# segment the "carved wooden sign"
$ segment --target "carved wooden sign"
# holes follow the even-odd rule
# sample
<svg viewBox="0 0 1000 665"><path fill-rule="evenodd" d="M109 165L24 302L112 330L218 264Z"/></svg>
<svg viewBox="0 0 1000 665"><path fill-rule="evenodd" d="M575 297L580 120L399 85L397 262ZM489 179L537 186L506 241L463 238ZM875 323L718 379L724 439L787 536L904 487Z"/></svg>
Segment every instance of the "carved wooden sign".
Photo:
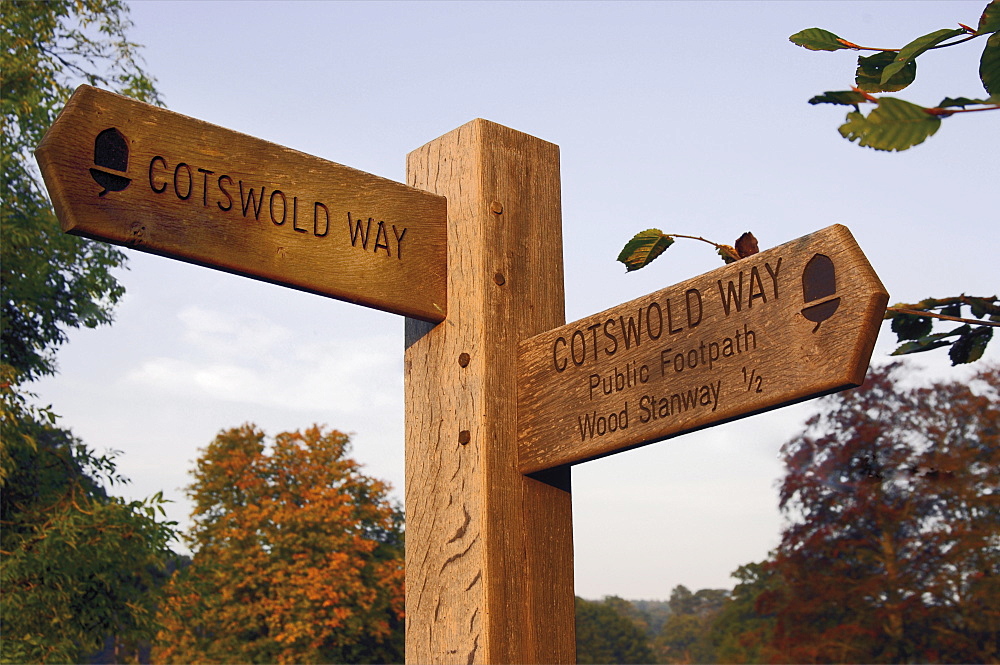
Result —
<svg viewBox="0 0 1000 665"><path fill-rule="evenodd" d="M524 474L580 462L862 384L889 296L847 228L836 225L605 311L530 338L520 344L518 374L519 468Z"/></svg>
<svg viewBox="0 0 1000 665"><path fill-rule="evenodd" d="M89 86L79 87L36 151L42 174L64 231L433 322L446 318L446 201L443 197Z"/></svg>

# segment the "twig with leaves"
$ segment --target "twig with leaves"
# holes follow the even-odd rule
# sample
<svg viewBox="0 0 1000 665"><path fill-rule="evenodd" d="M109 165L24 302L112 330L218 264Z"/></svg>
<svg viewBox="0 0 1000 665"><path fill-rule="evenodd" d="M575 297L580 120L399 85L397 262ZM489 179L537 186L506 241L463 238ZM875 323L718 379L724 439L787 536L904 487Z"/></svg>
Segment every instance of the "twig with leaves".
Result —
<svg viewBox="0 0 1000 665"><path fill-rule="evenodd" d="M854 86L845 91L827 91L810 99L809 104L829 104L853 106L839 132L845 138L862 146L885 151L901 151L923 142L938 130L942 119L956 114L1000 109L1000 0L991 0L982 14L976 28L960 23L958 28L946 28L924 35L897 49L888 49L860 46L822 28L809 28L792 35L790 41L809 50L820 51L875 51L871 56L859 56ZM906 88L916 79L917 57L929 51L958 45L989 34L979 64L979 75L988 98L947 97L934 107L926 107L893 97L877 97L873 93L897 92ZM860 105L869 103L877 106L866 116L861 112Z"/></svg>
<svg viewBox="0 0 1000 665"><path fill-rule="evenodd" d="M902 355L927 351L950 345L949 354L953 365L972 362L981 358L993 334L992 327L1000 327L1000 301L996 296L976 297L963 295L938 300L931 298L912 304L901 303L887 308L884 320L891 320L891 329L896 335L900 345L891 355ZM617 260L625 265L628 273L645 267L657 258L679 238L696 240L713 245L726 265L759 252L757 239L749 232L744 233L732 246L715 242L704 237L664 232L658 229L648 229L637 234L624 246ZM964 324L947 332L933 333L934 320L952 321ZM962 307L968 307L974 319L962 317Z"/></svg>

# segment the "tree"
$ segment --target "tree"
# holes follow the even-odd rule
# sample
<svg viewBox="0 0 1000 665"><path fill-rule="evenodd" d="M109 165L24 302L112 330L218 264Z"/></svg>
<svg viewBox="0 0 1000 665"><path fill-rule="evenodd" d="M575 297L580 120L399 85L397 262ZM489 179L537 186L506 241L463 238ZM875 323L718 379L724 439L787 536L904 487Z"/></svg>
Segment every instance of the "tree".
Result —
<svg viewBox="0 0 1000 665"><path fill-rule="evenodd" d="M47 2L6 1L0 16L0 106L3 112L0 130L0 160L3 174L0 183L0 225L4 234L0 252L0 282L2 289L0 311L0 362L15 369L17 380L28 380L55 372L54 350L66 340L66 327L94 326L110 322L114 305L125 292L111 272L125 263L125 254L109 246L62 233L34 167L32 153L77 84L87 81L151 103L160 101L151 77L142 70L137 46L126 39L130 24L127 7L119 0L51 0Z"/></svg>
<svg viewBox="0 0 1000 665"><path fill-rule="evenodd" d="M151 78L140 69L136 46L127 40L128 10L119 0L55 0L48 2L6 1L0 14L0 167L0 230L0 487L2 491L2 657L3 661L76 662L101 647L106 637L133 642L150 636L153 595L147 591L173 537L172 524L155 520L163 499L158 495L140 503L109 497L104 486L122 483L111 455L98 456L68 432L56 427L53 411L35 407L22 383L55 372L55 349L66 340L66 328L106 324L123 290L110 271L122 265L125 256L109 247L61 233L32 162L32 152L78 82L94 83L149 101L158 100Z"/></svg>
<svg viewBox="0 0 1000 665"><path fill-rule="evenodd" d="M595 664L622 663L646 663L653 662L653 655L648 644L644 630L626 615L628 611L625 607L629 602L616 597L607 597L602 601L590 601L576 597L576 626L577 662Z"/></svg>
<svg viewBox="0 0 1000 665"><path fill-rule="evenodd" d="M770 646L773 637L775 600L782 597L783 586L780 577L775 573L772 558L763 562L746 564L730 575L739 581L718 613L710 629L710 640L714 648L716 661L722 663L748 663L771 662L778 659L771 653Z"/></svg>
<svg viewBox="0 0 1000 665"><path fill-rule="evenodd" d="M316 428L279 434L269 446L263 432L249 424L219 433L197 460L188 494L194 504L193 527L187 539L193 553L191 564L172 578L167 589L169 597L160 614L162 627L153 657L168 662L400 662L403 655L403 518L400 509L389 500L387 484L362 474L360 464L347 457L350 439L344 433Z"/></svg>
<svg viewBox="0 0 1000 665"><path fill-rule="evenodd" d="M715 663L717 659L710 638L710 629L729 595L728 591L721 589L703 589L693 593L682 584L672 590L669 602L671 614L660 633L654 640L654 648L660 657L660 662L673 663Z"/></svg>
<svg viewBox="0 0 1000 665"><path fill-rule="evenodd" d="M167 546L174 537L173 524L156 520L163 513L161 496L145 501L128 501L107 495L101 481L116 485L122 482L111 456L97 456L68 432L35 420L31 412L3 410L4 424L18 418L18 432L12 441L4 431L2 492L0 496L0 584L2 588L0 662L78 662L102 648L107 638L133 653L139 643L153 637L156 575L171 554ZM30 433L33 445L26 445L20 435Z"/></svg>
<svg viewBox="0 0 1000 665"><path fill-rule="evenodd" d="M918 660L945 662L995 662L1000 656L1000 367L982 368L970 381L952 381L906 389L900 385L902 366L895 364L871 371L863 387L826 399L825 409L808 421L806 430L786 444L783 450L787 473L780 490L780 505L788 521L772 567L784 582L783 596L776 601L773 647L783 660L794 662L900 662Z"/></svg>

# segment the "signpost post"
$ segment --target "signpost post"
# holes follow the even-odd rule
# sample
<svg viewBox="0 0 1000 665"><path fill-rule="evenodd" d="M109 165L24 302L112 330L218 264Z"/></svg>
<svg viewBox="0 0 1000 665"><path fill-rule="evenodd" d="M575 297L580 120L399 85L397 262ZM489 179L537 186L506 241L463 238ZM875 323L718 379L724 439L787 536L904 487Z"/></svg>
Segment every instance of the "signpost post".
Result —
<svg viewBox="0 0 1000 665"><path fill-rule="evenodd" d="M485 120L475 120L409 154L406 186L84 85L72 98L35 153L64 231L406 315L406 658L415 663L575 663L570 465L862 383L888 296L847 229L837 225L571 324L564 324L559 158L557 146Z"/></svg>

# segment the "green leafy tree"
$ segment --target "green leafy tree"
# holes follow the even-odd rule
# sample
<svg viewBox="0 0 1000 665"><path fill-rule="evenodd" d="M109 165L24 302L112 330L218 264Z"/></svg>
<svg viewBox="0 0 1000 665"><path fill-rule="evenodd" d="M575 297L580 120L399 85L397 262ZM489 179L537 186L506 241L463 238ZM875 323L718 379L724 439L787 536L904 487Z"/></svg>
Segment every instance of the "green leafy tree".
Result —
<svg viewBox="0 0 1000 665"><path fill-rule="evenodd" d="M118 0L50 0L46 2L6 0L0 13L0 123L0 160L2 167L0 222L4 241L0 245L0 362L15 369L18 381L54 373L54 349L66 340L66 328L99 325L111 321L113 306L124 293L111 271L125 263L124 253L109 246L62 233L46 196L31 154L77 84L87 82L150 102L159 102L152 78L141 69L137 46L129 41L126 34L131 25L126 5Z"/></svg>
<svg viewBox="0 0 1000 665"><path fill-rule="evenodd" d="M787 473L780 490L780 505L788 520L772 569L783 581L784 589L771 600L775 621L771 648L785 662L997 662L1000 652L1000 366L984 367L969 381L951 381L914 388L900 387L901 365L872 370L864 386L827 399L824 410L808 421L807 430L787 443L783 450Z"/></svg>
<svg viewBox="0 0 1000 665"><path fill-rule="evenodd" d="M725 589L703 589L693 593L681 584L672 590L669 602L671 614L654 641L654 649L658 654L659 662L670 663L713 663L717 661L714 648L711 641L710 630L730 593Z"/></svg>
<svg viewBox="0 0 1000 665"><path fill-rule="evenodd" d="M772 559L763 562L746 564L737 569L732 575L738 582L714 619L709 631L716 661L722 663L749 663L772 662L774 658L770 646L772 641L775 621L774 610L775 600L782 597L782 580L775 572Z"/></svg>
<svg viewBox="0 0 1000 665"><path fill-rule="evenodd" d="M653 663L653 655L648 643L644 628L629 617L628 602L616 597L607 597L602 601L590 601L576 597L576 627L577 663L600 664L623 663Z"/></svg>
<svg viewBox="0 0 1000 665"><path fill-rule="evenodd" d="M117 474L112 456L99 456L66 431L54 426L55 414L32 405L33 395L22 387L25 382L55 372L55 351L66 339L66 328L106 324L123 290L110 272L123 264L123 254L106 246L62 234L31 161L34 149L77 83L87 82L156 102L152 81L139 66L136 46L125 38L129 25L127 7L117 0L63 0L28 2L7 0L0 11L0 167L0 293L0 481L3 602L1 612L0 658L5 662L78 662L111 640L120 646L151 637L156 569L165 559L173 532L171 523L157 521L163 503L159 495L141 503L108 496L106 488L125 481Z"/></svg>
<svg viewBox="0 0 1000 665"><path fill-rule="evenodd" d="M168 545L174 537L173 523L158 520L164 512L159 494L146 501L127 501L107 495L104 486L124 483L111 456L97 456L67 431L59 429L14 397L4 401L16 407L4 409L3 478L0 482L0 581L4 596L0 608L0 662L81 662L112 638L121 650L134 654L139 644L155 635L154 621L156 576L170 555ZM13 432L6 426L17 420L17 430Z"/></svg>
<svg viewBox="0 0 1000 665"><path fill-rule="evenodd" d="M346 456L350 448L347 435L314 427L302 432L281 433L269 445L263 432L249 425L221 432L199 456L188 493L194 504L192 529L187 539L193 554L191 564L176 574L167 585L168 597L160 613L162 628L153 656L157 661L210 663L401 662L403 655L403 518L401 510L389 500L387 484L364 475L359 464Z"/></svg>

